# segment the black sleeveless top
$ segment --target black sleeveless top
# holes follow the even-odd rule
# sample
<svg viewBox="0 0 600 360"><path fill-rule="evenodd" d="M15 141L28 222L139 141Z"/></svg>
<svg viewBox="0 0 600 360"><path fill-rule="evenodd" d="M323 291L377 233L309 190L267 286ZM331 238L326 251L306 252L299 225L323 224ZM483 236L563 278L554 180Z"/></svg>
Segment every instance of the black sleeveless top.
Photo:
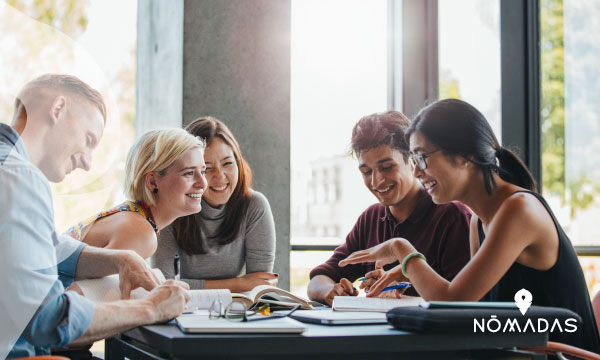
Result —
<svg viewBox="0 0 600 360"><path fill-rule="evenodd" d="M528 191L517 191L531 193L542 203L550 215L558 232L559 244L559 251L556 263L548 270L542 271L531 268L515 262L495 286L480 301L505 301L512 302L517 291L524 288L531 292L533 299L533 305L559 307L569 309L580 315L583 323L578 323L577 331L571 333L555 331L549 334L550 341L555 341L579 347L596 353L600 352L600 340L591 302L583 272L574 249L570 241L552 212L549 206L540 194ZM478 220L478 230L481 245L485 238L481 220Z"/></svg>

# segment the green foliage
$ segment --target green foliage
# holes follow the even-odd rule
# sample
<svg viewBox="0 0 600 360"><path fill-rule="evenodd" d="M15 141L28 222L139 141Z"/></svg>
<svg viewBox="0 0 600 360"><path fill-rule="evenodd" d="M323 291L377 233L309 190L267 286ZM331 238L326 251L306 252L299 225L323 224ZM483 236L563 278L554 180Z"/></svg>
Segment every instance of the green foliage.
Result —
<svg viewBox="0 0 600 360"><path fill-rule="evenodd" d="M563 19L563 5L562 0L544 0L540 2L541 8L541 88L542 95L541 104L542 181L544 191L559 196L565 202L565 162L564 127L565 123L564 96L564 42Z"/></svg>
<svg viewBox="0 0 600 360"><path fill-rule="evenodd" d="M577 210L580 209L584 209L591 205L594 201L595 195L598 194L599 186L594 187L590 185L590 181L585 174L580 174L573 180L569 181L568 186L570 193L570 200L571 206L570 213L571 217L574 217Z"/></svg>
<svg viewBox="0 0 600 360"><path fill-rule="evenodd" d="M54 27L71 37L75 38L83 33L87 27L88 21L85 11L90 1L88 0L6 0L7 4L19 10L38 21Z"/></svg>
<svg viewBox="0 0 600 360"><path fill-rule="evenodd" d="M458 80L452 78L450 73L446 71L440 73L439 88L439 94L438 98L441 99L452 98L457 99L461 99Z"/></svg>
<svg viewBox="0 0 600 360"><path fill-rule="evenodd" d="M569 178L567 184L565 161L565 107L564 42L563 0L541 0L541 50L542 102L541 107L542 151L542 179L544 191L554 195L559 195L564 203L568 202L571 217L574 217L578 210L584 210L594 202L594 197L600 194L600 184L594 184L584 173L576 174Z"/></svg>

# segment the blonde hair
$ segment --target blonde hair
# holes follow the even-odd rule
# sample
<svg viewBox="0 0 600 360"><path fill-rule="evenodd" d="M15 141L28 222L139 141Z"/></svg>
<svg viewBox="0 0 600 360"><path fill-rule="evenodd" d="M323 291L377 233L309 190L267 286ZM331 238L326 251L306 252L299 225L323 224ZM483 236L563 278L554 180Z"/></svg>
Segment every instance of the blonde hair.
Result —
<svg viewBox="0 0 600 360"><path fill-rule="evenodd" d="M72 75L56 74L46 74L38 77L27 83L20 91L15 101L15 115L22 104L25 97L36 98L43 94L43 90L60 91L64 91L77 96L80 96L94 106L99 110L105 122L107 114L106 108L103 97L100 92L94 89L78 78Z"/></svg>
<svg viewBox="0 0 600 360"><path fill-rule="evenodd" d="M203 151L205 148L205 141L198 137L193 136L183 129L176 128L158 129L147 131L138 138L130 150L126 161L124 193L130 199L136 202L143 202L149 206L155 205L153 192L146 185L144 176L154 171L160 176L164 175L169 166L171 165L187 151L195 147L200 147Z"/></svg>

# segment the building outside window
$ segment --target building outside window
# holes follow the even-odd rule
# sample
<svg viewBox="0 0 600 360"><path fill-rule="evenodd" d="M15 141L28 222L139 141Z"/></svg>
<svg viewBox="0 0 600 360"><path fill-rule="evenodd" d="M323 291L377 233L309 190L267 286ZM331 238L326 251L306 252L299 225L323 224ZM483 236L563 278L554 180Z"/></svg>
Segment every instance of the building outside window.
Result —
<svg viewBox="0 0 600 360"><path fill-rule="evenodd" d="M362 116L387 110L387 0L362 1L352 0L292 0L291 121L291 245L337 245L342 243L360 214L376 200L363 185L356 160L349 156L351 133L352 127ZM309 271L327 259L332 254L328 251L293 251L291 255L291 290L300 294L305 294Z"/></svg>

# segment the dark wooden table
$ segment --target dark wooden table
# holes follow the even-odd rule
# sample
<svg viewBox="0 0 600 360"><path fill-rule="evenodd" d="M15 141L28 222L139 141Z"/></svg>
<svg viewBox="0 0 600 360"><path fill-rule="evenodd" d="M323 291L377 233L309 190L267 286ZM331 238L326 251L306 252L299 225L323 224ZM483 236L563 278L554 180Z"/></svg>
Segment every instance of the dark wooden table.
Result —
<svg viewBox="0 0 600 360"><path fill-rule="evenodd" d="M419 334L395 330L389 325L332 326L306 324L307 330L302 334L186 334L173 324L138 327L106 341L105 359L194 359L299 360L342 359L346 360L373 359L379 360L392 359L546 359L545 355L537 355L517 350L518 347L541 346L547 344L547 334L528 334L524 333L512 334Z"/></svg>

